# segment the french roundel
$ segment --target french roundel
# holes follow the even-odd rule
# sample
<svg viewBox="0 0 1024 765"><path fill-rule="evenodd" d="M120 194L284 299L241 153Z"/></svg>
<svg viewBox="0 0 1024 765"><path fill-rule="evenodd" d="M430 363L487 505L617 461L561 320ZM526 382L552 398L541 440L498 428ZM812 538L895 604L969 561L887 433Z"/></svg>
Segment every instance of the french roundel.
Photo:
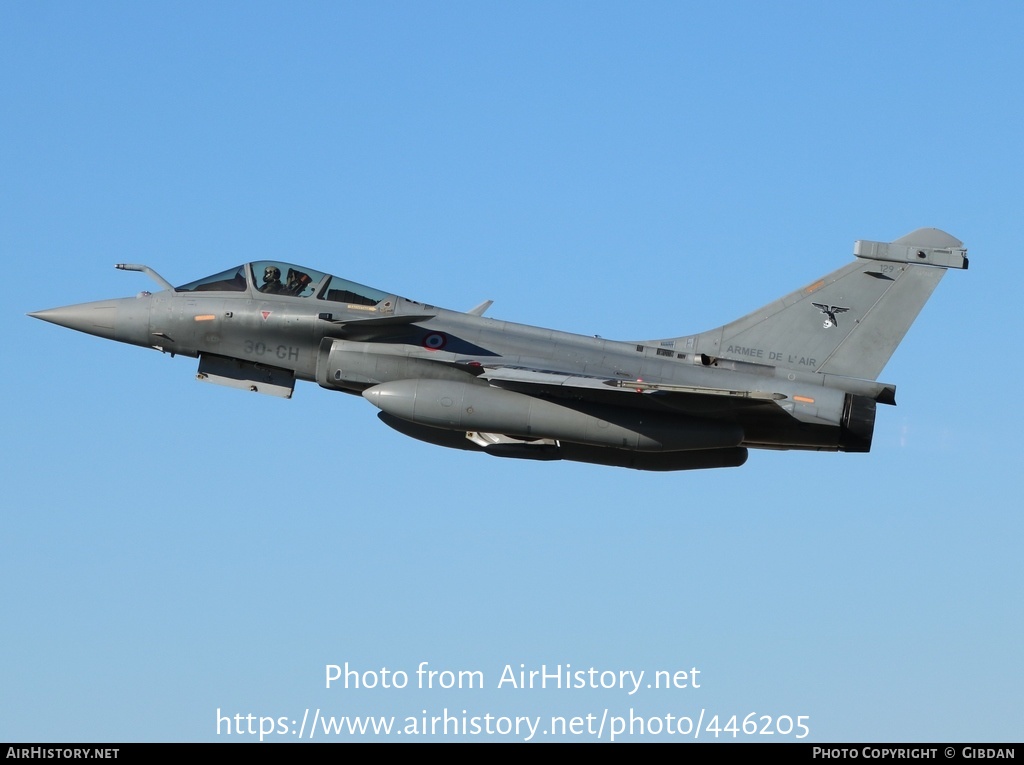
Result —
<svg viewBox="0 0 1024 765"><path fill-rule="evenodd" d="M422 339L422 346L429 350L439 350L445 347L448 339L444 333L437 332L433 332L428 334Z"/></svg>

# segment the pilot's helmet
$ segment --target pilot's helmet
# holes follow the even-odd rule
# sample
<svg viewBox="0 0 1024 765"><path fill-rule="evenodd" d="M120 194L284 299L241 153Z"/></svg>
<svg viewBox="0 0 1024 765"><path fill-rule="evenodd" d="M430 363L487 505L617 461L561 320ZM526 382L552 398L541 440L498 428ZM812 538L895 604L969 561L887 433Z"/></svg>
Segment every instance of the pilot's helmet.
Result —
<svg viewBox="0 0 1024 765"><path fill-rule="evenodd" d="M280 276L281 274L280 269L275 266L266 266L264 273L264 282L275 282L280 280Z"/></svg>

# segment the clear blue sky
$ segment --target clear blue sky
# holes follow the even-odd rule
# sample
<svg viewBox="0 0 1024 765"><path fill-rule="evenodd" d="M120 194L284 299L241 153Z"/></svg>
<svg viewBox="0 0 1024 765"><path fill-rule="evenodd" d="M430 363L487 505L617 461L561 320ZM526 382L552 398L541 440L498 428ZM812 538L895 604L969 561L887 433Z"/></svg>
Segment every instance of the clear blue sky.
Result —
<svg viewBox="0 0 1024 765"><path fill-rule="evenodd" d="M9 411L0 435L4 496L0 525L0 740L90 741L246 740L216 733L216 712L299 720L306 709L337 715L613 715L808 715L811 741L1021 741L1024 614L1020 364L1024 9L1019 3L339 3L3 3L0 11L0 248L7 271L0 392ZM257 258L289 260L427 302L464 310L491 298L495 317L623 340L678 335L718 326L849 261L854 239L891 240L923 225L944 228L969 246L971 270L948 274L881 378L898 385L898 408L881 408L870 455L753 452L743 469L660 475L569 463L508 461L428 446L384 428L367 402L303 384L290 402L195 383L195 361L102 341L24 317L27 311L152 290L144 275L115 272L114 262L144 262L178 284ZM505 664L607 670L700 670L700 688L667 690L517 690L495 687ZM325 689L325 664L412 672L425 660L435 669L480 670L487 687L476 690Z"/></svg>

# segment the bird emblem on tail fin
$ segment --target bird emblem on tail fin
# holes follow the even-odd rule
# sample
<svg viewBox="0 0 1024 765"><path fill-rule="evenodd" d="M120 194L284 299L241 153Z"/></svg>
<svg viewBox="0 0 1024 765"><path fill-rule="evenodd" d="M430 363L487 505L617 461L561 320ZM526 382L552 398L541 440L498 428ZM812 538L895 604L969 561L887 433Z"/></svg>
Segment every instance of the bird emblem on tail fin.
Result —
<svg viewBox="0 0 1024 765"><path fill-rule="evenodd" d="M847 312L850 308L818 303L812 303L812 305L820 310L826 317L823 323L823 328L827 329L834 326L838 327L838 322L836 318L836 314Z"/></svg>

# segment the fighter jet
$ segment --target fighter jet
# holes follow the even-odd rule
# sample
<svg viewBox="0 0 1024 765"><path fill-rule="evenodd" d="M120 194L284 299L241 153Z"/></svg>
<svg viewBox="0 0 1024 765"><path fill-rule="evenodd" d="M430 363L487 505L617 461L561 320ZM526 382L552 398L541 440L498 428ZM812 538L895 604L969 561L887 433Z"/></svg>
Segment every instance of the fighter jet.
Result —
<svg viewBox="0 0 1024 765"><path fill-rule="evenodd" d="M146 265L118 264L117 269L145 272L162 287L161 291L40 311L28 315L92 335L198 359L198 380L289 398L298 379L314 382L327 389L361 396L380 410L378 417L395 430L428 443L509 458L575 461L643 470L668 471L741 466L751 448L862 452L870 450L878 404L895 404L895 386L876 380L947 269L968 269L963 243L946 233L925 227L892 242L856 241L853 262L735 321L710 331L664 339L622 342L485 318L490 301L462 313L411 300L316 270L274 260L252 262L175 287Z"/></svg>

